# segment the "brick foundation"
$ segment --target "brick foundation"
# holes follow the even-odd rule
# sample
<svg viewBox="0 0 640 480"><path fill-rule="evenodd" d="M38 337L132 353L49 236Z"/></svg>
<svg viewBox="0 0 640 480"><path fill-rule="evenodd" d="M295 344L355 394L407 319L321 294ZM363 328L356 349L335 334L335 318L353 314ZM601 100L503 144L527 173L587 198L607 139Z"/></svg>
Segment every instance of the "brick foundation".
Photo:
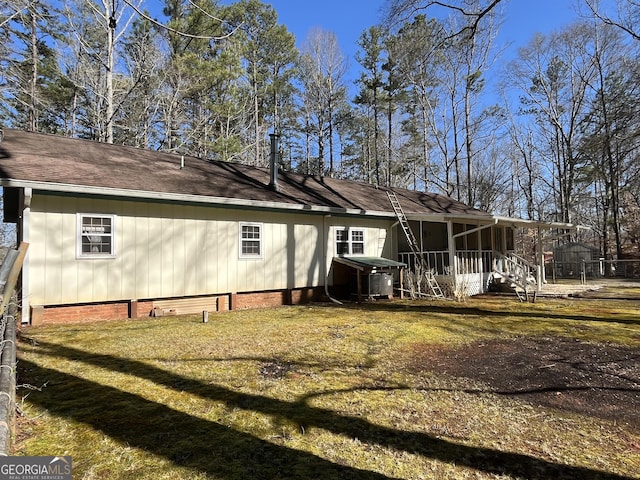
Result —
<svg viewBox="0 0 640 480"><path fill-rule="evenodd" d="M51 306L33 306L31 312L31 325L71 323L146 317L149 313L152 307L152 302L147 301L143 302L116 302L89 304L63 305Z"/></svg>
<svg viewBox="0 0 640 480"><path fill-rule="evenodd" d="M182 314L194 314L204 310L212 312L217 311L260 308L302 304L320 300L324 293L322 287L300 289L228 294L204 297L189 297L170 299L127 301L85 304L42 306L31 306L31 325L56 324L73 323L149 317L153 313L158 316Z"/></svg>
<svg viewBox="0 0 640 480"><path fill-rule="evenodd" d="M246 309L272 307L286 305L293 305L304 304L320 300L324 292L321 288L309 288L305 289L301 289L277 291L248 293L241 293L237 294L237 303L235 309Z"/></svg>

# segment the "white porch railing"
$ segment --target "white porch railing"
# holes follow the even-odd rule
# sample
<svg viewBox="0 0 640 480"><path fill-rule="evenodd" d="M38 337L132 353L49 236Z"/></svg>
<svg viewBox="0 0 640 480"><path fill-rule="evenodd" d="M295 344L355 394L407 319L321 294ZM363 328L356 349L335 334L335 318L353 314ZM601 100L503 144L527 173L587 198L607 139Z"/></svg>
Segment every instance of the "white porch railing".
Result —
<svg viewBox="0 0 640 480"><path fill-rule="evenodd" d="M458 274L472 274L489 272L494 256L494 252L488 251L466 250L459 251L456 251L456 269Z"/></svg>
<svg viewBox="0 0 640 480"><path fill-rule="evenodd" d="M459 274L484 273L490 272L493 264L494 256L494 252L490 251L466 250L457 250L455 254L455 271ZM429 268L433 271L435 275L451 275L453 274L449 251L426 251L420 253L424 258ZM408 265L411 270L416 262L414 253L410 252L403 252L399 254L399 260Z"/></svg>
<svg viewBox="0 0 640 480"><path fill-rule="evenodd" d="M511 252L504 254L494 251L460 250L455 252L453 266L451 261L449 251L431 251L421 252L430 270L437 276L455 276L466 276L476 274L486 274L485 278L489 278L489 274L497 275L524 289L537 284L537 277L534 267L524 259ZM416 263L415 254L411 252L401 252L399 256L400 261L408 265L412 271Z"/></svg>
<svg viewBox="0 0 640 480"><path fill-rule="evenodd" d="M423 256L423 257L429 268L436 275L448 275L450 270L449 253L448 251L426 251L418 253ZM416 260L416 255L412 252L401 252L399 255L399 261L406 264L410 270L415 270Z"/></svg>
<svg viewBox="0 0 640 480"><path fill-rule="evenodd" d="M511 252L507 254L503 254L493 251L459 250L455 252L453 266L450 260L449 251L437 251L419 252L423 256L428 267L434 275L446 277L454 296L458 292L462 292L466 295L475 295L486 291L489 286L489 282L505 283L516 292L521 299L518 288L524 291L527 298L532 287L536 289L537 281L534 267L524 259ZM409 252L401 252L399 256L400 261L408 265L409 269L415 271L416 259L416 254Z"/></svg>
<svg viewBox="0 0 640 480"><path fill-rule="evenodd" d="M503 276L512 280L515 284L523 289L531 285L537 285L535 271L531 264L526 260L512 253L507 255L496 254L494 258L493 271L499 273Z"/></svg>

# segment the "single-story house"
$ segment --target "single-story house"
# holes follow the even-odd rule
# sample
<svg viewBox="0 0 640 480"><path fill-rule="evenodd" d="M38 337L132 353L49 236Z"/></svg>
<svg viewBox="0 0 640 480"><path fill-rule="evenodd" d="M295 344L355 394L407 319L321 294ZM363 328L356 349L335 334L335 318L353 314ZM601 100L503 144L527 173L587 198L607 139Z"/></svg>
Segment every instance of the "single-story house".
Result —
<svg viewBox="0 0 640 480"><path fill-rule="evenodd" d="M6 129L0 145L0 184L3 188L4 221L17 223L17 241L29 244L21 278L22 320L33 323L146 316L153 312L161 314L292 304L342 294L353 284L353 271L375 274L380 271L397 283L397 268L415 263L415 250L410 249L385 189L366 184L261 168L57 136ZM541 227L533 222L495 216L442 195L394 188L428 266L440 281L464 282L471 295L486 290L489 277L518 263L509 254L514 251L513 228L519 226Z"/></svg>

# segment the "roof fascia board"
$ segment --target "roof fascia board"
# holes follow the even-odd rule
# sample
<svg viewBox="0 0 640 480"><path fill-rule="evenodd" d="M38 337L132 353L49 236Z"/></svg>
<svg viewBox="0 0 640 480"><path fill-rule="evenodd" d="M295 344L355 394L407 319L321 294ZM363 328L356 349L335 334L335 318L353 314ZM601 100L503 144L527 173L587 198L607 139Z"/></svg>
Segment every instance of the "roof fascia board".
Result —
<svg viewBox="0 0 640 480"><path fill-rule="evenodd" d="M397 218L394 212L379 211L359 209L346 209L333 207L308 205L218 197L135 190L118 189L103 187L20 180L2 178L0 183L2 187L31 188L35 191L88 195L162 201L225 206L238 208L265 209L315 214L352 216L356 215L383 218ZM411 220L438 222L456 221L504 225L518 227L577 230L583 229L588 231L588 227L559 222L544 222L507 217L487 215L434 213L430 214L408 213L407 218Z"/></svg>
<svg viewBox="0 0 640 480"><path fill-rule="evenodd" d="M193 204L203 204L243 208L254 208L293 211L301 213L308 213L330 215L345 215L350 216L354 215L395 218L395 214L391 212L374 211L359 209L347 209L332 207L251 200L222 197L213 197L160 192L153 192L138 190L112 189L114 188L90 186L7 179L0 179L0 185L4 187L25 188L31 188L35 191L58 193L100 196L173 202L179 202Z"/></svg>
<svg viewBox="0 0 640 480"><path fill-rule="evenodd" d="M505 224L509 226L532 228L538 228L554 229L554 228L570 230L589 230L589 227L570 223L558 222L549 222L530 220L507 217L495 216L499 224Z"/></svg>
<svg viewBox="0 0 640 480"><path fill-rule="evenodd" d="M406 213L407 219L419 221L420 220L438 222L456 221L474 223L484 223L487 225L496 225L517 227L554 229L554 228L570 230L589 230L589 227L569 223L555 222L546 222L492 215L454 214L428 214Z"/></svg>
<svg viewBox="0 0 640 480"><path fill-rule="evenodd" d="M474 214L453 214L439 213L429 214L407 213L406 215L409 220L439 222L444 223L450 221L455 222L455 221L475 223L482 222L494 223L494 217L490 215Z"/></svg>

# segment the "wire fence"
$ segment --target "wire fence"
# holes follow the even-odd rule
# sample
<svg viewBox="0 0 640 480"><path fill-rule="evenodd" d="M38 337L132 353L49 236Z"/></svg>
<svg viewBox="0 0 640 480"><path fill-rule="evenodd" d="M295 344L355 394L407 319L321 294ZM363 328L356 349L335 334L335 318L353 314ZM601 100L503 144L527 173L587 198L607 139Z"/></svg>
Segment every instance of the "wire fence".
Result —
<svg viewBox="0 0 640 480"><path fill-rule="evenodd" d="M9 250L5 256L0 267L0 376L0 456L6 456L10 454L16 414L15 400L16 390L16 324L18 307L15 289L25 256L28 245L24 243L16 250Z"/></svg>
<svg viewBox="0 0 640 480"><path fill-rule="evenodd" d="M580 279L583 283L588 280L608 278L629 279L640 279L640 259L620 260L610 260L601 259L597 260L581 260L564 262L552 261L545 265L545 272L547 279Z"/></svg>

